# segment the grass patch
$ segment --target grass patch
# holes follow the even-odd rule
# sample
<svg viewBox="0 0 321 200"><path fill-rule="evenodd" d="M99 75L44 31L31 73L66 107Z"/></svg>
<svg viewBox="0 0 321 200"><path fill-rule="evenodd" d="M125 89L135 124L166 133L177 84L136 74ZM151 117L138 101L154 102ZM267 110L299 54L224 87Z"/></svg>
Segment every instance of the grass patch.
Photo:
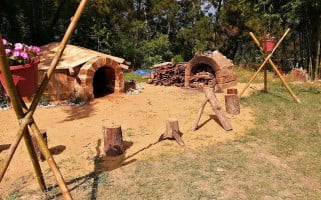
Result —
<svg viewBox="0 0 321 200"><path fill-rule="evenodd" d="M128 82L134 80L137 82L146 82L147 80L148 79L144 79L142 75L135 74L134 72L124 72L124 78L125 82Z"/></svg>

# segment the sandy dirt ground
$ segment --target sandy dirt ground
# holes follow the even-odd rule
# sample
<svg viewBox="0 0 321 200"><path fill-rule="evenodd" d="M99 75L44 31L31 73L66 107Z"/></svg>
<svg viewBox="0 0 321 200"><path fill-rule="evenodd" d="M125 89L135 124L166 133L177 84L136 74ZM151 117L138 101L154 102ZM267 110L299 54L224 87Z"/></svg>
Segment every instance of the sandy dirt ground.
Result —
<svg viewBox="0 0 321 200"><path fill-rule="evenodd" d="M139 161L153 157L172 147L179 148L189 148L194 149L209 145L226 142L243 136L254 124L253 114L249 108L241 106L241 113L237 115L230 115L225 112L224 93L216 93L221 104L226 115L233 127L233 131L225 131L215 119L215 114L210 105L207 104L199 123L199 129L195 131L190 130L205 97L202 92L174 87L155 86L142 83L140 86L144 87L141 93L136 95L122 94L112 94L95 100L87 104L79 106L62 106L46 108L37 108L34 118L40 129L44 129L48 136L48 146L54 158L66 180L89 173L94 170L93 157L102 155L103 149L103 139L102 128L114 125L121 125L124 140L128 148L125 153L122 162L127 161L129 165L131 160ZM39 187L34 175L33 168L24 144L21 142L0 185L0 199L13 190L35 189ZM18 128L18 124L13 109L0 110L0 161L2 162L8 153L10 144L14 141ZM185 146L180 146L173 140L157 141L165 129L165 121L170 118L177 118ZM47 184L56 184L47 162L40 162ZM245 95L260 88L260 86L248 88ZM240 92L245 85L236 85ZM110 164L110 168L117 167L117 162L114 167Z"/></svg>

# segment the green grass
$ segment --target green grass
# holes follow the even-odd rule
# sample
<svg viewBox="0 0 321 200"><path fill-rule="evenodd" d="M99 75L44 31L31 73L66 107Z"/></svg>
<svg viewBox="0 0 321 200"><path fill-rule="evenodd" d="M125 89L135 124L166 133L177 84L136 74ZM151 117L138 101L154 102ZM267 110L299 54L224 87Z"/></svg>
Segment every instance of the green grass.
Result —
<svg viewBox="0 0 321 200"><path fill-rule="evenodd" d="M130 82L128 81L134 80L138 82L146 82L147 79L143 79L143 76L142 75L138 75L133 72L124 72L124 78L125 82Z"/></svg>
<svg viewBox="0 0 321 200"><path fill-rule="evenodd" d="M271 81L269 85L269 93L257 92L250 97L241 99L242 106L251 107L255 116L255 127L248 131L247 135L238 140L212 146L205 146L200 149L179 148L174 151L165 152L148 160L137 161L121 167L117 173L105 172L95 176L98 181L94 189L91 185L93 181L89 176L87 187L79 187L71 193L77 199L193 199L295 199L299 200L304 199L313 200L321 199L321 90L321 86L311 84L291 85L291 87L301 101L300 105L294 101L287 90L277 81ZM6 199L20 199L14 189ZM247 81L254 72L242 72Z"/></svg>

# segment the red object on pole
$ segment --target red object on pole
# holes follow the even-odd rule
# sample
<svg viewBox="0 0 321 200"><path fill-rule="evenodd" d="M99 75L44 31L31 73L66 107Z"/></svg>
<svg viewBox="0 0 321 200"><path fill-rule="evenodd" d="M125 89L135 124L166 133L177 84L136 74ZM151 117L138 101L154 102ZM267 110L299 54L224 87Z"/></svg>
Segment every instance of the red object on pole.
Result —
<svg viewBox="0 0 321 200"><path fill-rule="evenodd" d="M270 40L266 39L268 40L263 40L262 43L262 47L264 52L267 53L272 52L275 46L275 40L273 39L268 39Z"/></svg>

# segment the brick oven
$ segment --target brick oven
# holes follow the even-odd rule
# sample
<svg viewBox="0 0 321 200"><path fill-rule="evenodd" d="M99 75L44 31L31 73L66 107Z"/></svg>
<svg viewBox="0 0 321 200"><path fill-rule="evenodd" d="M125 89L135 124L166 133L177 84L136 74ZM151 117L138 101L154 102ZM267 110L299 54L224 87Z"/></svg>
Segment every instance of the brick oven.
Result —
<svg viewBox="0 0 321 200"><path fill-rule="evenodd" d="M233 70L233 62L218 51L213 52L206 53L199 55L197 55L187 63L185 71L185 80L184 85L186 88L190 87L195 88L199 88L205 86L203 85L208 85L214 87L216 91L220 91L226 88L237 85L237 76Z"/></svg>
<svg viewBox="0 0 321 200"><path fill-rule="evenodd" d="M123 69L128 69L128 65L130 64L123 59L105 54L81 47L72 45L67 45L56 69L42 97L47 97L51 101L59 102L68 101L73 98L79 98L83 101L86 101L112 93L117 93L124 92L124 80ZM41 57L38 74L39 74L39 84L40 84L49 66L51 61L59 47L59 43L51 43L41 47Z"/></svg>

